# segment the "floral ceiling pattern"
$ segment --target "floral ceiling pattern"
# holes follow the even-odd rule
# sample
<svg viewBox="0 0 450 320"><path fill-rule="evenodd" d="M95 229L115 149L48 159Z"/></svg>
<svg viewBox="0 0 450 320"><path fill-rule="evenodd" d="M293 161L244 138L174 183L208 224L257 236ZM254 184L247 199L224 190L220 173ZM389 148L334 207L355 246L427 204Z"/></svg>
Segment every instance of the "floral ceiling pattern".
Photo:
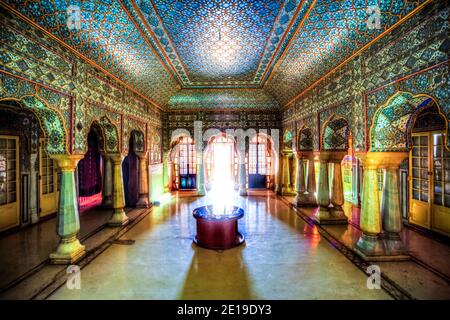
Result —
<svg viewBox="0 0 450 320"><path fill-rule="evenodd" d="M84 56L163 108L180 98L192 93L191 100L195 101L200 94L192 89L237 88L234 96L239 97L241 88L262 88L278 100L277 105L283 106L291 102L293 98L423 3L430 0L192 0L0 0L12 9L27 17ZM376 5L380 11L380 25L370 29L367 21L372 13L367 7ZM69 25L67 18L78 10L79 24ZM214 106L223 106L228 104L213 102ZM175 104L189 106L193 104L176 102ZM177 94L180 89L191 89Z"/></svg>

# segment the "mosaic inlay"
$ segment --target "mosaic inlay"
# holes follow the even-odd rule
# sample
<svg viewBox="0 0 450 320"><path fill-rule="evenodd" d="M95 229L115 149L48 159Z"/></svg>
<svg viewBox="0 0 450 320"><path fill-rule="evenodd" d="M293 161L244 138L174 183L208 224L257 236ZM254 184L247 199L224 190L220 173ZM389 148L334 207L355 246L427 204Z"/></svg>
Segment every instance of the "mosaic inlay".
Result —
<svg viewBox="0 0 450 320"><path fill-rule="evenodd" d="M415 8L427 0L379 0L342 0L338 1L318 0L305 22L293 40L278 68L274 73L272 78L266 83L266 88L284 105L323 76L377 36L390 27ZM372 5L378 5L380 10L380 22L379 27L369 27L368 21L369 15L374 14L366 9Z"/></svg>

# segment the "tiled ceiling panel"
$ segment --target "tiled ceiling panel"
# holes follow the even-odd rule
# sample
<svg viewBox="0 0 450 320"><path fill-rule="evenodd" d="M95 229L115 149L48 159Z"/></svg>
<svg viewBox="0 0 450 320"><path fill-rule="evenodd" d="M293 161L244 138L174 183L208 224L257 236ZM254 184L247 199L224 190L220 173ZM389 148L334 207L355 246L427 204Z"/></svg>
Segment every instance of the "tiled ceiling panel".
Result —
<svg viewBox="0 0 450 320"><path fill-rule="evenodd" d="M215 87L251 87L260 86L264 75L270 65L278 47L285 42L292 23L304 11L298 10L301 3L304 8L313 1L306 1L296 0L285 1L279 0L152 0L146 1L124 0L124 5L137 22L147 26L147 32L152 36L157 38L166 55L167 59L179 77L183 87L196 87L200 88Z"/></svg>
<svg viewBox="0 0 450 320"><path fill-rule="evenodd" d="M341 0L337 1L327 0L317 0L309 15L302 26L298 31L279 66L273 73L265 88L270 92L284 105L357 51L397 22L426 0ZM368 7L378 5L379 11L379 25L377 25L376 10Z"/></svg>
<svg viewBox="0 0 450 320"><path fill-rule="evenodd" d="M83 55L128 84L161 106L165 106L170 98L178 89L176 80L170 76L155 52L142 36L119 2L114 0L90 1L64 0L6 0L7 3ZM80 16L79 27L75 24L68 26L69 8L75 11L73 18Z"/></svg>

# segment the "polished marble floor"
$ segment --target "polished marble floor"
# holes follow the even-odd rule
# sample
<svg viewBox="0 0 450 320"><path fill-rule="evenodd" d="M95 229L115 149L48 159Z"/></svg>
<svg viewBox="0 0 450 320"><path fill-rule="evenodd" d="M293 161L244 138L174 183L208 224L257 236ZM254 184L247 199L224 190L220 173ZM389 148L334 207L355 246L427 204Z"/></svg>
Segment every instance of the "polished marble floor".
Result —
<svg viewBox="0 0 450 320"><path fill-rule="evenodd" d="M315 227L311 227L284 203L269 193L264 193L242 197L235 194L226 199L221 192L203 197L175 197L158 207L121 238L136 240L133 245L114 244L81 270L81 289L72 289L62 285L49 299L391 299L385 291L367 289L367 276L338 251L326 240L321 238ZM239 247L221 252L199 248L191 243L195 232L195 222L191 212L198 205L231 202L244 208L247 213L238 225L246 238L246 243Z"/></svg>

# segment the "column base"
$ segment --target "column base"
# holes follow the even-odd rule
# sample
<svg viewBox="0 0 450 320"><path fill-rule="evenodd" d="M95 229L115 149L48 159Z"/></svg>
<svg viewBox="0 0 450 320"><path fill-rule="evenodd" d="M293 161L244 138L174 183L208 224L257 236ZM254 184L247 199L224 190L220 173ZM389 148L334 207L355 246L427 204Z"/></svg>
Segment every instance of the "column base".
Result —
<svg viewBox="0 0 450 320"><path fill-rule="evenodd" d="M113 205L112 198L113 197L105 197L102 202L102 205L101 206L106 209L111 209Z"/></svg>
<svg viewBox="0 0 450 320"><path fill-rule="evenodd" d="M299 207L317 207L318 204L317 203L316 199L313 194L305 193L303 194L297 194L295 198L292 203L296 206Z"/></svg>
<svg viewBox="0 0 450 320"><path fill-rule="evenodd" d="M242 196L248 196L248 192L246 188L239 188L239 195Z"/></svg>
<svg viewBox="0 0 450 320"><path fill-rule="evenodd" d="M332 208L326 207L320 207L316 214L312 218L317 224L324 225L329 225L348 224L348 219L343 212L337 211Z"/></svg>
<svg viewBox="0 0 450 320"><path fill-rule="evenodd" d="M411 259L411 258L407 251L404 247L402 242L401 245L404 250L398 251L399 247L395 248L395 246L399 246L397 241L399 240L401 243L401 239L398 239L394 242L390 241L393 239L384 239L380 236L374 236L362 234L358 241L353 249L354 252L365 261L405 261Z"/></svg>
<svg viewBox="0 0 450 320"><path fill-rule="evenodd" d="M31 224L35 224L39 222L40 219L38 214L37 211L38 210L33 210L33 212L31 214Z"/></svg>
<svg viewBox="0 0 450 320"><path fill-rule="evenodd" d="M122 208L116 208L118 209L114 209L114 212L112 216L108 222L108 226L115 227L122 226L126 225L129 221L129 219Z"/></svg>
<svg viewBox="0 0 450 320"><path fill-rule="evenodd" d="M275 184L274 189L274 193L276 193L276 194L281 196L282 194L281 186L279 184Z"/></svg>
<svg viewBox="0 0 450 320"><path fill-rule="evenodd" d="M201 188L197 190L197 196L204 196L206 195L206 191L205 188Z"/></svg>
<svg viewBox="0 0 450 320"><path fill-rule="evenodd" d="M68 239L62 239L57 248L55 252L50 254L50 264L72 264L76 262L82 258L85 254L85 246L80 243L76 236L74 236Z"/></svg>
<svg viewBox="0 0 450 320"><path fill-rule="evenodd" d="M282 187L281 190L281 195L286 196L296 196L296 193L292 191L292 189L284 187Z"/></svg>
<svg viewBox="0 0 450 320"><path fill-rule="evenodd" d="M139 198L136 204L136 208L149 208L150 204L149 203L148 194L142 194L138 196L140 197Z"/></svg>

